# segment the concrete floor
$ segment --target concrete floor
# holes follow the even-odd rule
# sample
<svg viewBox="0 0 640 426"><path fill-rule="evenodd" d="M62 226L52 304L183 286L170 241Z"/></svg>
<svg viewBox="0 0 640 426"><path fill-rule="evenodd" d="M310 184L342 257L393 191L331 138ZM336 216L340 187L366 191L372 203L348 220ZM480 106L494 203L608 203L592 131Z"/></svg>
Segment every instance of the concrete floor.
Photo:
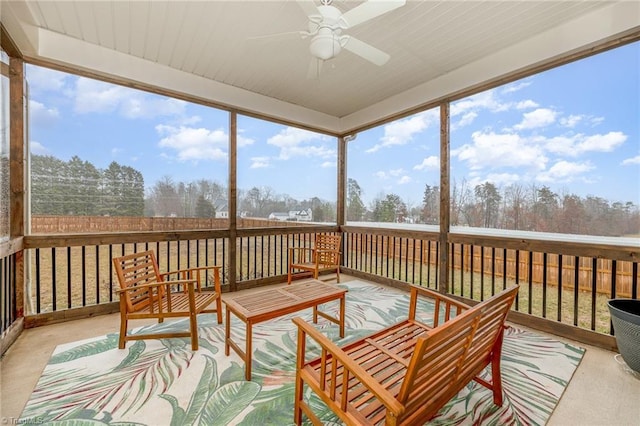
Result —
<svg viewBox="0 0 640 426"><path fill-rule="evenodd" d="M640 426L640 379L626 371L614 359L615 353L575 342L570 342L587 349L584 357L547 425L552 426L596 425L609 426ZM19 417L26 403L53 351L57 345L114 332L118 330L119 314L113 314L25 330L7 352L0 362L0 424L16 424L14 420ZM344 277L345 282L350 277ZM236 294L222 297L232 297Z"/></svg>

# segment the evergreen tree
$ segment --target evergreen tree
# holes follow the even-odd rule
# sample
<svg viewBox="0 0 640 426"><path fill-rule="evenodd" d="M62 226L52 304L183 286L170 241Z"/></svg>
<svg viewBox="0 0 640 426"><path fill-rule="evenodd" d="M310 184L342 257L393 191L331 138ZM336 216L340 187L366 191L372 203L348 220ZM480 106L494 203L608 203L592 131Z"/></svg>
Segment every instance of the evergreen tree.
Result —
<svg viewBox="0 0 640 426"><path fill-rule="evenodd" d="M362 194L362 191L359 185L355 179L349 178L347 184L347 221L362 221L366 210L361 198Z"/></svg>
<svg viewBox="0 0 640 426"><path fill-rule="evenodd" d="M203 218L208 218L215 217L216 212L214 207L212 203L205 199L204 195L200 195L197 200L195 209L195 213L196 217Z"/></svg>
<svg viewBox="0 0 640 426"><path fill-rule="evenodd" d="M440 192L439 186L433 186L425 185L425 189L423 197L423 206L421 214L421 219L423 223L430 224L437 224L439 220Z"/></svg>

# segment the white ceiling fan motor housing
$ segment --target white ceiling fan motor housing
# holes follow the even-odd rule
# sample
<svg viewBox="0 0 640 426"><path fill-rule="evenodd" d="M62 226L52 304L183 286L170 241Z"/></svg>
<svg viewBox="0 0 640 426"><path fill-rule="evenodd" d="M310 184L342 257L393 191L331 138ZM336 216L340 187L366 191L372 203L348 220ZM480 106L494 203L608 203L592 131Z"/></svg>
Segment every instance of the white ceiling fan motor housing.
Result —
<svg viewBox="0 0 640 426"><path fill-rule="evenodd" d="M322 5L317 7L321 15L317 20L310 16L309 28L311 33L317 33L311 40L309 49L312 55L317 58L323 60L331 59L340 53L342 47L340 43L340 39L341 27L339 23L342 13L336 7L327 5Z"/></svg>

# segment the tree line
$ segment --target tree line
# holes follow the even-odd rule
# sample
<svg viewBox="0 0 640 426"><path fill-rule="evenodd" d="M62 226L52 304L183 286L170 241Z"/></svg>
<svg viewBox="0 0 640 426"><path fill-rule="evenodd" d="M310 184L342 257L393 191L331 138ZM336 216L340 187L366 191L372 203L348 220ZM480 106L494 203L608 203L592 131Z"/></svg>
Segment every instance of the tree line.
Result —
<svg viewBox="0 0 640 426"><path fill-rule="evenodd" d="M75 155L68 161L45 155L31 155L31 210L34 215L58 215L195 217L207 218L216 217L216 213L228 213L227 187L217 182L204 179L191 182L176 182L169 176L164 176L149 188L146 194L143 175L136 169L113 162L105 169L100 169ZM242 215L253 217L267 217L274 212L285 212L312 208L314 221L336 221L335 204L315 197L300 201L285 194L278 194L271 187L256 187L246 190L238 190L238 208Z"/></svg>
<svg viewBox="0 0 640 426"><path fill-rule="evenodd" d="M176 182L169 176L163 177L148 189L146 196L143 175L135 169L112 162L107 169L101 170L76 156L66 162L51 156L33 155L31 163L31 198L33 214L135 216L216 217L217 212L226 214L228 210L227 198L228 188L220 183L204 179L192 182ZM490 181L472 187L465 179L451 184L450 222L454 226L459 226L589 235L619 236L640 234L640 209L632 202L610 202L600 197L592 196L581 197L570 193L556 193L546 186L513 184L500 189ZM395 193L380 193L367 206L363 201L363 191L356 180L348 178L346 191L347 221L360 221L432 224L439 224L440 187L426 184L421 203L413 205ZM241 216L266 218L272 213L311 208L315 222L334 222L336 218L336 204L316 197L300 201L265 186L255 186L248 190L238 189L238 211Z"/></svg>
<svg viewBox="0 0 640 426"><path fill-rule="evenodd" d="M144 209L144 180L142 174L133 168L113 162L105 169L96 168L91 162L81 160L78 156L73 156L68 162L48 155L31 155L31 210L33 214L76 215L142 216Z"/></svg>
<svg viewBox="0 0 640 426"><path fill-rule="evenodd" d="M615 236L636 235L640 234L640 208L632 202L610 202L600 197L592 196L581 197L570 193L556 193L546 186L513 184L500 189L493 183L487 182L471 187L465 179L459 183L454 181L451 188L450 205L450 222L452 226L467 226L485 228L519 230L588 235ZM438 224L440 212L440 190L438 186L425 185L421 205L413 206L404 201L396 194L379 194L367 209L362 201L362 191L356 180L349 179L347 187L347 220L356 221Z"/></svg>

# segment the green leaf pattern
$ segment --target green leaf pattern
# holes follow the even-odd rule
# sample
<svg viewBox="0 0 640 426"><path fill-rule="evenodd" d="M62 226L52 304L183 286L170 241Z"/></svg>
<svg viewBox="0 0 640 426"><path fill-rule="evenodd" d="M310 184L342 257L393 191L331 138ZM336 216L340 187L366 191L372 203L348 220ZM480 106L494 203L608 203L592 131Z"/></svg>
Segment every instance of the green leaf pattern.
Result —
<svg viewBox="0 0 640 426"><path fill-rule="evenodd" d="M173 426L196 425L208 426L215 425L288 425L293 423L293 402L297 330L291 320L298 315L312 322L312 310L308 309L254 326L252 382L244 380L244 364L232 350L229 357L224 355L224 325L217 324L215 315L201 315L198 319L200 351L192 352L188 338L135 341L122 350L117 349L118 333L59 346L51 357L19 420L23 424L34 418L47 424L71 426L80 425L169 425ZM502 358L502 372L505 401L502 407L493 406L492 393L473 381L451 400L429 424L442 425L485 424L544 425L548 419L584 354L584 349L512 327L506 329ZM346 337L341 339L336 325L321 318L316 326L334 342L345 343L406 317L409 299L407 294L396 289L355 281L340 285L347 289ZM342 424L314 393L305 388L305 398L325 425ZM137 332L163 332L187 327L186 319L141 327ZM245 333L244 324L232 316L233 339L243 345ZM433 305L420 301L419 311L426 318L432 317ZM338 303L324 304L321 309L334 315L338 314ZM307 358L317 355L319 349L311 342L307 342ZM484 371L483 377L490 380L490 371Z"/></svg>

